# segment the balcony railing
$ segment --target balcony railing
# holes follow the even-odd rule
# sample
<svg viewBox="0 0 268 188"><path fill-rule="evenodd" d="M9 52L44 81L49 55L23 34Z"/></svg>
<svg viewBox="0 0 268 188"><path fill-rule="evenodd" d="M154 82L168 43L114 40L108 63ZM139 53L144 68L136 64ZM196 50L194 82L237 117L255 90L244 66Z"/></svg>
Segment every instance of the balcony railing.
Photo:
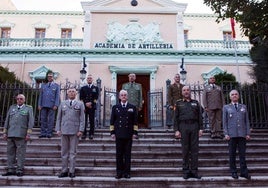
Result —
<svg viewBox="0 0 268 188"><path fill-rule="evenodd" d="M247 41L232 41L214 40L187 40L185 43L185 47L188 49L199 50L197 49L208 50L234 50L235 46L238 51L247 51L251 48L251 44Z"/></svg>
<svg viewBox="0 0 268 188"><path fill-rule="evenodd" d="M29 38L0 38L0 48L55 48L64 48L62 49L70 48L68 49L82 48L83 46L83 39L65 39L45 38L41 39ZM247 51L251 48L251 44L247 41L236 41L210 40L189 40L185 41L185 48L189 50L207 50L211 51L211 50L215 51L216 50L225 50L223 51L234 50L235 45L238 51Z"/></svg>
<svg viewBox="0 0 268 188"><path fill-rule="evenodd" d="M0 48L82 48L83 44L83 39L64 39L46 38L41 39L29 38L31 39L27 38L1 38L0 41Z"/></svg>

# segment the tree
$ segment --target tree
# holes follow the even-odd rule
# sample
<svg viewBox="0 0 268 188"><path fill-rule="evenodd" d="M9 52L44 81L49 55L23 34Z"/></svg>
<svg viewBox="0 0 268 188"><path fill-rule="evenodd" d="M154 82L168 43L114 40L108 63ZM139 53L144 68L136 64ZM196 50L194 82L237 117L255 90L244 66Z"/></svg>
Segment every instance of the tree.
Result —
<svg viewBox="0 0 268 188"><path fill-rule="evenodd" d="M263 82L268 83L268 77L267 79L268 71L268 25L268 0L204 0L204 3L210 7L218 16L216 21L219 22L228 18L233 18L242 25L240 25L242 31L245 36L249 37L250 42L253 46L250 52L251 57L254 64L253 69L253 74L258 82Z"/></svg>

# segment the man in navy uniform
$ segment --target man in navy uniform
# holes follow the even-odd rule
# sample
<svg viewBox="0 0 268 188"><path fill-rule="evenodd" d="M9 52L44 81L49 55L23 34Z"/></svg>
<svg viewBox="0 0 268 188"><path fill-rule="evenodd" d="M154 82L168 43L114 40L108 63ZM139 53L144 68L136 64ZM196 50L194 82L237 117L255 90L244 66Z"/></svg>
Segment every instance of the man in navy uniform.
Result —
<svg viewBox="0 0 268 188"><path fill-rule="evenodd" d="M138 138L138 134L137 115L136 107L128 102L128 94L126 90L120 90L119 97L121 101L119 104L113 106L111 115L110 124L110 130L112 139L115 139L116 145L116 179L119 179L123 177L129 179L130 177L131 161L131 157L132 139Z"/></svg>
<svg viewBox="0 0 268 188"><path fill-rule="evenodd" d="M229 150L229 161L230 165L231 175L234 179L238 179L236 164L236 153L237 147L239 152L240 166L240 176L248 179L252 179L248 172L245 156L246 150L246 141L250 139L250 127L248 114L246 106L238 103L239 98L239 94L237 90L232 90L229 94L231 100L231 104L224 105L223 110L223 127L225 138L228 142Z"/></svg>
<svg viewBox="0 0 268 188"><path fill-rule="evenodd" d="M176 104L174 124L175 128L175 136L181 139L183 164L182 162L183 170L183 178L186 179L191 178L195 178L199 179L202 177L198 175L198 164L199 142L199 137L202 136L203 132L202 116L201 107L197 100L191 99L191 91L189 86L183 86L182 93L183 99L177 100Z"/></svg>
<svg viewBox="0 0 268 188"><path fill-rule="evenodd" d="M23 176L26 148L27 142L30 138L30 134L32 133L32 129L34 125L34 119L32 106L25 105L25 97L22 93L16 96L17 104L12 105L9 109L6 118L4 126L3 135L4 140L7 140L7 157L8 169L7 173L6 173L1 176L8 176L12 175ZM17 169L15 166L17 160Z"/></svg>
<svg viewBox="0 0 268 188"><path fill-rule="evenodd" d="M84 117L85 119L84 110L84 104L80 101L76 100L76 89L71 87L68 91L68 100L63 101L60 105L57 116L56 126L55 130L57 131L58 136L61 136L61 150L62 164L62 168L61 172L58 177L61 178L69 176L71 178L75 178L75 170L76 158L77 148L80 136L82 136L84 129Z"/></svg>
<svg viewBox="0 0 268 188"><path fill-rule="evenodd" d="M46 84L42 84L39 98L38 103L38 109L41 110L41 132L39 136L39 138L46 138L44 137L50 138L53 136L53 132L55 116L55 113L60 103L60 88L58 84L53 81L53 72L49 71L48 73L47 71L47 78L48 82Z"/></svg>
<svg viewBox="0 0 268 188"><path fill-rule="evenodd" d="M99 95L99 89L97 86L93 85L93 79L92 75L88 75L87 78L87 85L83 86L80 91L80 100L82 100L85 106L85 129L83 134L82 139L85 139L87 134L88 118L89 120L90 126L89 135L89 139L93 139L94 135L95 125L95 114L96 106Z"/></svg>

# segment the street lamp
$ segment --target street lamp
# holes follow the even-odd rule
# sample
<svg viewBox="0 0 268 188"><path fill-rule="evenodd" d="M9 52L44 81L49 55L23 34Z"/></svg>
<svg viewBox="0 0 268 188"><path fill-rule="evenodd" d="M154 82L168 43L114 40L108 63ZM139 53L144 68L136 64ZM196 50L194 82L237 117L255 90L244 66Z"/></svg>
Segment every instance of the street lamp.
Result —
<svg viewBox="0 0 268 188"><path fill-rule="evenodd" d="M181 67L180 65L181 70L180 73L181 77L180 75L182 82L183 80L183 84L186 79L187 72L188 71L184 70L184 58L182 58Z"/></svg>
<svg viewBox="0 0 268 188"><path fill-rule="evenodd" d="M87 72L85 69L87 66L85 62L85 59L87 58L83 57L83 67L80 71L80 78L82 81L83 82L85 80Z"/></svg>

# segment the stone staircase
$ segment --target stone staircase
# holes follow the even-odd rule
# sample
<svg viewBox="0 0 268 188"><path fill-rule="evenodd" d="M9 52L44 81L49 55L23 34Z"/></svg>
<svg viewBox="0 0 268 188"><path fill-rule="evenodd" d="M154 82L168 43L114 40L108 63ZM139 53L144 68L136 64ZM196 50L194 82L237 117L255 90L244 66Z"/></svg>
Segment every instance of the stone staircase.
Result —
<svg viewBox="0 0 268 188"><path fill-rule="evenodd" d="M263 187L268 186L268 130L254 130L252 133L252 140L247 143L247 158L248 166L252 179L248 180L241 178L237 180L231 179L229 171L227 142L219 139L212 140L206 132L200 140L199 173L202 177L202 180L192 179L184 180L182 177L181 166L182 162L181 157L181 146L180 141L173 138L173 133L171 130L159 129L143 129L139 131L139 140L134 140L132 152L132 164L131 179L123 179L117 180L114 178L115 174L115 143L110 138L108 128L106 129L97 129L94 140L80 140L77 158L76 178L63 178L59 179L57 175L60 171L61 167L60 148L60 138L55 136L49 139L45 138L39 139L38 137L39 129L35 129L31 140L28 144L27 149L25 169L25 175L22 177L12 176L6 177L0 176L0 187L88 187L133 187L137 188L156 187L171 187L255 187ZM4 173L6 166L6 141L0 140L0 174Z"/></svg>

